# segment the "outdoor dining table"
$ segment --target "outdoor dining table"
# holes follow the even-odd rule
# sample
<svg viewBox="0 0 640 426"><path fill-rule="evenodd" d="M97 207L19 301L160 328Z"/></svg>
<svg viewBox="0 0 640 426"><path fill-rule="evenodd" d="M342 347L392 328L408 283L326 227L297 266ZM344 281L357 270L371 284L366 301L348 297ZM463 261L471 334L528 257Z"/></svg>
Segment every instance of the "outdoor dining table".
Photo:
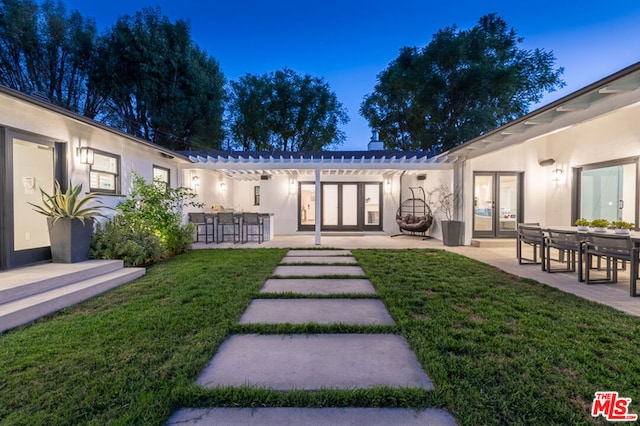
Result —
<svg viewBox="0 0 640 426"><path fill-rule="evenodd" d="M554 230L568 232L574 232L585 237L581 239L581 246L578 255L578 282L584 282L583 273L583 244L587 241L589 233L599 235L605 234L612 235L616 234L615 230L607 229L603 232L598 232L590 229L584 230L580 229L576 226L557 225L559 226L542 226L541 229L543 233L548 234L550 230ZM636 247L640 247L640 232L631 230L627 233L623 234L618 234L623 236L625 235L629 237ZM545 250L545 242L546 238L543 238L541 250Z"/></svg>

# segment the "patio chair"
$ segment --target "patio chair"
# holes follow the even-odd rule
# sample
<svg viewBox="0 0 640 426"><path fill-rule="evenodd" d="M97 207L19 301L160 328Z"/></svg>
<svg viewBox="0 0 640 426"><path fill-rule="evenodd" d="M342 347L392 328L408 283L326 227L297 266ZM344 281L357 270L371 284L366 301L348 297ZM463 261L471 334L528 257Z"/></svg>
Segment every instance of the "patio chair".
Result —
<svg viewBox="0 0 640 426"><path fill-rule="evenodd" d="M546 270L545 259L545 254L543 248L543 240L544 236L541 228L539 225L527 224L519 224L518 229L516 250L519 264L541 264L542 271ZM523 255L523 243L529 246L533 249L533 254L532 258L528 258ZM538 260L538 252L540 252L540 260Z"/></svg>
<svg viewBox="0 0 640 426"><path fill-rule="evenodd" d="M243 213L242 221L243 233L243 243L248 242L250 237L258 236L258 244L262 243L264 240L264 222L262 217L257 213Z"/></svg>
<svg viewBox="0 0 640 426"><path fill-rule="evenodd" d="M200 237L204 237L205 244L212 243L214 238L213 231L213 222L207 219L205 213L188 213L189 222L194 223L196 227L196 242L200 242ZM209 235L211 235L211 242L209 240ZM211 234L209 232L209 228L211 228Z"/></svg>
<svg viewBox="0 0 640 426"><path fill-rule="evenodd" d="M563 230L547 229L547 235L543 238L546 262L546 270L548 273L561 272L575 272L578 264L577 258L581 256L582 244L584 240L585 236L573 231ZM551 253L552 248L557 249L559 253L558 261L567 263L565 268L552 268L551 263L552 258ZM582 280L581 270L579 270L579 280Z"/></svg>
<svg viewBox="0 0 640 426"><path fill-rule="evenodd" d="M589 233L583 249L586 264L585 273L585 280L587 284L600 283L616 283L618 276L617 262L620 260L629 262L630 278L630 295L636 298L636 284L638 276L638 269L640 248L637 248L629 236L612 234L601 234ZM605 278L595 279L591 278L590 267L594 256L599 256L606 259L606 274Z"/></svg>
<svg viewBox="0 0 640 426"><path fill-rule="evenodd" d="M216 230L217 236L216 243L225 242L225 237L230 235L233 236L233 242L235 243L240 242L241 231L240 224L240 217L236 217L233 213L227 212L221 213L223 212L217 214L217 219ZM230 227L231 227L232 233L226 232L224 231Z"/></svg>

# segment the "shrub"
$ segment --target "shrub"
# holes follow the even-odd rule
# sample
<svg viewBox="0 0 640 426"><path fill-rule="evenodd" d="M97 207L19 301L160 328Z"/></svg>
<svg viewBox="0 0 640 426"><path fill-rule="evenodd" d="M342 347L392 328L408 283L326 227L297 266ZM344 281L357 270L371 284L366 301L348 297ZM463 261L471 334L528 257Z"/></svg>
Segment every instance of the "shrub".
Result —
<svg viewBox="0 0 640 426"><path fill-rule="evenodd" d="M172 188L161 182L146 183L140 175L134 172L132 193L126 200L117 206L118 213L109 221L99 228L93 240L91 254L92 258L115 259L123 259L127 265L140 265L152 263L162 258L182 253L190 249L192 244L194 224L183 224L183 208L187 206L203 207L203 205L192 200L197 196L188 188Z"/></svg>
<svg viewBox="0 0 640 426"><path fill-rule="evenodd" d="M144 226L139 222L131 221L129 217L119 214L102 225L98 223L92 239L90 257L96 259L120 259L124 261L125 266L139 266L151 264L161 259L165 251L159 237L149 228Z"/></svg>

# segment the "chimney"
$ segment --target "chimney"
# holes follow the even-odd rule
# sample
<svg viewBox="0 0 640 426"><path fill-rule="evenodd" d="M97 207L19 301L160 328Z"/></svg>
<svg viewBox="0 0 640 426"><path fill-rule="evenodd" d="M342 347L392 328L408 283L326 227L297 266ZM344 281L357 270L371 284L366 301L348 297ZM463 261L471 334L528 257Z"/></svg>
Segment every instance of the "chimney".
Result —
<svg viewBox="0 0 640 426"><path fill-rule="evenodd" d="M378 131L373 129L372 133L372 137L368 145L368 150L371 151L379 151L384 150L384 144L383 142L378 140Z"/></svg>

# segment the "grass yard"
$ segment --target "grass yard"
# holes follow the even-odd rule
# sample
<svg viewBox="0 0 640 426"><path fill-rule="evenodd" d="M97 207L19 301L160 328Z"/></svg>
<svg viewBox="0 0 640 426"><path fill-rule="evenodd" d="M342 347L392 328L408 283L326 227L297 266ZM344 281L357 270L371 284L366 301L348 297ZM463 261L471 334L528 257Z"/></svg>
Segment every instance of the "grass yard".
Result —
<svg viewBox="0 0 640 426"><path fill-rule="evenodd" d="M163 424L176 408L211 406L350 406L445 407L461 425L496 424L580 424L607 423L589 416L595 391L611 390L633 400L629 412L640 413L640 318L632 317L527 280L522 280L470 259L438 250L357 250L353 252L398 325L390 327L300 326L239 326L238 320L267 277L271 274L287 250L275 249L197 250L150 267L145 277L108 293L24 327L0 335L0 424L36 425L79 424ZM256 389L203 389L192 384L222 343L233 332L283 333L312 332L398 332L404 335L436 386L436 391L377 389L356 391L278 392Z"/></svg>

